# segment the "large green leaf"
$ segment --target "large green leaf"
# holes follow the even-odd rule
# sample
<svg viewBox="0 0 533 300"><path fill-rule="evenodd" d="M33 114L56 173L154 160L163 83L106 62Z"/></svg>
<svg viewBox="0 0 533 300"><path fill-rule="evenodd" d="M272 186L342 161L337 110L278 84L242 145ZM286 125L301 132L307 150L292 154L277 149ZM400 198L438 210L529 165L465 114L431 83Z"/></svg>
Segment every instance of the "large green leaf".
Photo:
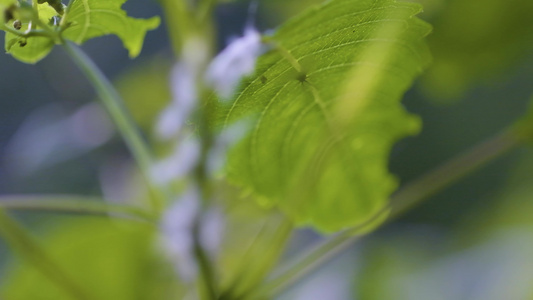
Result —
<svg viewBox="0 0 533 300"><path fill-rule="evenodd" d="M244 83L241 94L231 103L213 103L213 109L217 125L224 127L242 118L251 118L251 133L231 151L227 167L229 180L254 192L264 204L277 206L299 225L311 225L323 231L333 231L360 224L385 207L389 195L397 188L397 180L388 172L387 165L389 152L394 142L401 138L418 132L420 125L419 119L405 112L400 102L402 95L429 61L428 51L422 39L430 31L427 24L414 17L421 9L420 5L390 0L334 0L306 11L283 26L272 36L272 40L287 51L272 50L259 59L256 73Z"/></svg>
<svg viewBox="0 0 533 300"><path fill-rule="evenodd" d="M157 28L160 22L159 16L148 19L136 19L127 16L126 12L120 8L127 0L73 0L69 7L62 23L65 24L72 22L73 26L70 27L63 33L66 38L80 44L91 38L112 34L117 35L122 41L126 49L128 49L130 57L135 57L140 53L145 35L147 31Z"/></svg>

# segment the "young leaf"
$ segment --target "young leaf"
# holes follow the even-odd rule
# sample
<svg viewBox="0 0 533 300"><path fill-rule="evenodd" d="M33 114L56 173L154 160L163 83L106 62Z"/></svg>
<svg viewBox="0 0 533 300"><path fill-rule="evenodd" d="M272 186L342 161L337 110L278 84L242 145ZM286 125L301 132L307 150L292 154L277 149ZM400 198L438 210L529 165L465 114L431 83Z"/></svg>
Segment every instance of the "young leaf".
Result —
<svg viewBox="0 0 533 300"><path fill-rule="evenodd" d="M153 17L149 19L136 19L127 16L126 12L121 9L122 4L127 0L73 0L69 6L61 24L72 24L72 26L65 30L64 37L77 43L81 44L89 39L105 35L112 34L117 35L122 41L126 49L128 49L130 57L135 57L140 53L146 32L154 29L158 27L160 22L159 17Z"/></svg>
<svg viewBox="0 0 533 300"><path fill-rule="evenodd" d="M12 6L17 4L16 0L0 0L0 24L3 24L9 21L9 20L12 16Z"/></svg>
<svg viewBox="0 0 533 300"><path fill-rule="evenodd" d="M21 61L27 63L35 63L45 57L52 49L55 43L50 37L42 36L37 36L28 38L17 36L6 31L5 44L6 52L11 54L12 56ZM51 18L57 15L57 12L50 6L46 3L38 5L38 9L39 19L45 24L47 24ZM19 31L22 33L28 29L29 23L24 21Z"/></svg>
<svg viewBox="0 0 533 300"><path fill-rule="evenodd" d="M420 125L419 119L405 112L400 102L402 95L429 61L428 51L421 39L430 31L427 24L414 17L421 9L420 5L390 0L333 0L306 11L280 28L271 38L278 47L260 58L256 73L243 85L241 94L231 103L213 103L212 109L218 126L226 126L244 117L256 116L249 135L230 152L227 168L229 180L253 191L264 204L277 206L299 225L311 225L322 231L334 231L363 223L386 206L388 197L397 188L397 181L387 170L388 155L394 142L401 138L418 132Z"/></svg>

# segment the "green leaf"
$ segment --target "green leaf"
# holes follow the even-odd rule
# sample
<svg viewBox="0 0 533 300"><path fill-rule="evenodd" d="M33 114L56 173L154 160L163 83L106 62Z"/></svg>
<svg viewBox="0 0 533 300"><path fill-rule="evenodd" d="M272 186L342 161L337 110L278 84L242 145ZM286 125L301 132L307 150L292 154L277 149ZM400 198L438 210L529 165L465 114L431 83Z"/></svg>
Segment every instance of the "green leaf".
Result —
<svg viewBox="0 0 533 300"><path fill-rule="evenodd" d="M47 55L52 49L55 43L50 37L39 36L27 38L20 37L6 31L5 44L6 52L11 54L15 58L26 63L36 63ZM46 3L44 4L39 4L38 7L39 18L43 23L47 24L51 18L57 15L57 12ZM28 29L29 23L24 21L20 30L21 34Z"/></svg>
<svg viewBox="0 0 533 300"><path fill-rule="evenodd" d="M250 134L230 152L227 168L229 180L255 193L262 204L278 207L299 225L311 225L322 231L335 231L360 224L384 208L390 195L398 186L397 180L388 172L387 165L389 153L393 144L399 139L418 132L420 127L419 119L405 112L400 102L401 97L429 61L428 51L422 39L430 30L427 24L414 17L421 9L420 5L390 0L334 0L306 11L280 28L270 39L286 50L272 50L259 59L256 73L243 84L241 94L231 103L213 103L212 109L216 124L223 127L243 118L253 118Z"/></svg>
<svg viewBox="0 0 533 300"><path fill-rule="evenodd" d="M528 142L533 142L533 96L531 96L530 99L529 107L526 112L524 116L517 120L513 126L515 133L518 137L523 139Z"/></svg>
<svg viewBox="0 0 533 300"><path fill-rule="evenodd" d="M422 79L422 86L432 100L447 101L459 98L472 87L481 83L487 84L498 83L510 71L533 52L533 19L532 15L533 7L533 1L527 0L447 0L442 3L443 7L432 22L435 26L434 33L427 39L434 58L434 62Z"/></svg>
<svg viewBox="0 0 533 300"><path fill-rule="evenodd" d="M92 299L110 300L153 299L170 299L171 295L178 297L173 271L169 265L164 265L160 259L155 256L153 244L155 235L154 227L147 223L115 222L103 219L78 218L65 222L61 222L53 232L47 234L44 245L46 250L62 268L83 290ZM0 298L25 300L38 299L72 299L54 283L45 277L27 262L21 262L10 268L0 287Z"/></svg>
<svg viewBox="0 0 533 300"><path fill-rule="evenodd" d="M122 75L114 81L114 85L121 95L129 111L139 127L144 130L148 135L153 129L153 127L160 113L168 104L171 98L171 94L168 81L169 74L172 63L168 60L157 57L144 63L138 64L133 68L128 70Z"/></svg>
<svg viewBox="0 0 533 300"><path fill-rule="evenodd" d="M5 24L8 20L5 19L7 13L9 16L9 12L8 11L12 5L16 5L18 1L14 0L0 0L0 24Z"/></svg>
<svg viewBox="0 0 533 300"><path fill-rule="evenodd" d="M122 4L127 0L73 0L69 6L61 24L67 24L72 23L72 26L65 30L64 37L77 43L81 44L92 38L112 34L117 35L122 41L126 49L128 49L130 58L136 57L140 53L146 32L154 29L158 27L160 23L160 17L153 17L149 19L136 19L127 16L126 12L121 9Z"/></svg>

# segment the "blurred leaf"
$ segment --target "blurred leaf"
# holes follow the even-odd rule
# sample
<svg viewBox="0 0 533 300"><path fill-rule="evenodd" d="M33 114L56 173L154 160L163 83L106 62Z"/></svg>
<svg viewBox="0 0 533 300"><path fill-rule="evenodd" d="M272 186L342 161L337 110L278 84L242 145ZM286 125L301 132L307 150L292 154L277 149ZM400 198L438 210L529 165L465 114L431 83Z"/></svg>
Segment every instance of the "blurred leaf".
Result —
<svg viewBox="0 0 533 300"><path fill-rule="evenodd" d="M247 199L243 199L239 201L232 201L231 206L227 212L227 223L226 234L223 241L223 250L218 261L221 277L221 290L224 292L220 299L243 299L247 293L253 291L265 278L279 259L291 234L292 227L286 219L274 210L265 210L260 208Z"/></svg>
<svg viewBox="0 0 533 300"><path fill-rule="evenodd" d="M120 8L127 0L73 0L69 5L62 24L74 23L73 25L65 30L64 37L80 44L92 38L112 34L117 35L122 41L126 49L128 49L130 57L136 57L140 53L146 32L154 29L158 27L160 22L160 17L155 17L148 19L136 19L127 16L126 12Z"/></svg>
<svg viewBox="0 0 533 300"><path fill-rule="evenodd" d="M129 52L130 57L136 57L140 53L146 32L158 28L160 21L159 16L148 19L139 19L128 17L125 12L120 8L126 0L74 0L71 1L58 26L48 25L52 17L60 17L54 8L46 2L38 5L40 20L50 28L39 28L49 32L57 32L64 29L62 36L66 39L81 44L92 38L112 34L117 35L122 41L125 47ZM28 63L35 63L45 57L51 50L56 43L60 43L52 37L43 36L23 37L16 36L10 33L6 33L5 45L6 51L12 54L18 60ZM28 29L28 20L23 20L21 33ZM28 14L28 6L18 10Z"/></svg>
<svg viewBox="0 0 533 300"><path fill-rule="evenodd" d="M412 234L415 232L411 231L409 232L400 232L394 237L389 237L382 240L375 240L370 242L365 248L361 273L357 278L358 280L354 286L358 299L371 300L377 300L422 299L413 296L409 298L407 293L408 287L402 285L401 278L408 278L412 273L416 272L426 263L430 263L435 257L434 252L429 251L427 245L423 245L423 235Z"/></svg>
<svg viewBox="0 0 533 300"><path fill-rule="evenodd" d="M522 118L518 119L514 125L514 128L516 133L520 137L521 137L530 142L533 142L533 95L530 99L529 103L529 107L526 112L524 116Z"/></svg>
<svg viewBox="0 0 533 300"><path fill-rule="evenodd" d="M171 99L169 83L169 74L171 63L165 59L157 58L146 63L138 65L124 74L114 81L115 85L125 102L133 118L140 127L150 133L156 121L158 116Z"/></svg>
<svg viewBox="0 0 533 300"><path fill-rule="evenodd" d="M460 97L470 86L483 82L500 80L502 74L518 63L525 56L533 52L533 16L533 1L527 0L447 0L441 12L434 22L434 32L428 39L434 58L434 63L423 78L423 87L430 96L437 100L443 100Z"/></svg>
<svg viewBox="0 0 533 300"><path fill-rule="evenodd" d="M163 275L167 268L154 257L153 241L154 237L154 228L147 224L135 223L116 223L108 220L84 218L73 222L64 222L54 233L47 237L45 248L79 285L94 299L108 300L157 299L175 299L176 295L169 292L174 289L173 277L169 274ZM1 289L0 296L4 299L30 300L39 299L70 299L55 285L30 265L22 261L16 268L12 268Z"/></svg>
<svg viewBox="0 0 533 300"><path fill-rule="evenodd" d="M256 74L245 83L241 93L232 103L214 108L218 124L224 126L243 118L257 116L248 137L230 153L227 169L229 180L256 193L262 203L277 206L299 225L312 225L323 231L334 231L362 223L386 205L388 197L397 188L397 181L387 170L388 155L393 143L403 137L418 132L420 125L419 119L405 112L399 101L413 80L428 62L428 52L421 39L429 32L429 26L413 16L421 10L419 5L388 0L370 1L336 0L306 11L280 28L271 39L287 50L302 67L299 71L281 51L271 51L260 58Z"/></svg>
<svg viewBox="0 0 533 300"><path fill-rule="evenodd" d="M54 45L54 41L47 37L40 36L28 38L23 38L7 32L5 38L5 46L6 52L11 54L15 58L26 63L34 63L45 57L52 49ZM38 5L39 18L44 24L48 24L50 18L57 15L57 12L50 6L46 3ZM20 30L22 33L28 29L29 23L24 21Z"/></svg>
<svg viewBox="0 0 533 300"><path fill-rule="evenodd" d="M530 227L523 230L504 230L494 231L482 241L473 246L455 249L449 247L450 243L436 243L435 232L423 232L416 237L411 233L396 232L396 238L384 240L380 243L372 245L367 251L368 255L365 259L366 265L359 277L363 278L356 289L361 299L370 300L400 300L423 299L441 300L456 299L476 299L491 300L508 299L517 300L528 299L533 279L532 263L529 258L533 249L533 240Z"/></svg>
<svg viewBox="0 0 533 300"><path fill-rule="evenodd" d="M0 24L3 24L10 20L7 20L5 19L6 15L10 14L6 11L13 5L17 3L17 1L15 0L0 0Z"/></svg>

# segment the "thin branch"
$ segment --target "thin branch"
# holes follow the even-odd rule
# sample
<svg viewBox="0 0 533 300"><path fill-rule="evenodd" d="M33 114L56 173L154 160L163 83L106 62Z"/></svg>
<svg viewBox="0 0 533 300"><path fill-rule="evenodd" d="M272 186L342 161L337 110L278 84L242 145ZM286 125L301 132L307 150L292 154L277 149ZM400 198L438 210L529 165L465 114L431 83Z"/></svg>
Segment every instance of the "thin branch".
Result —
<svg viewBox="0 0 533 300"><path fill-rule="evenodd" d="M152 208L154 212L160 212L163 207L166 195L161 191L157 184L153 182L150 170L153 163L151 154L148 146L143 139L139 131L131 117L120 96L105 76L87 55L81 49L69 42L63 42L63 46L68 54L84 73L92 84L105 107L113 120L131 152L149 187L152 194Z"/></svg>
<svg viewBox="0 0 533 300"><path fill-rule="evenodd" d="M154 216L150 215L140 208L128 205L124 205L108 203L98 198L66 195L52 195L48 196L36 195L16 195L12 196L0 196L0 207L7 210L24 211L31 211L90 215L113 216L135 220L141 220L150 223L154 221Z"/></svg>

